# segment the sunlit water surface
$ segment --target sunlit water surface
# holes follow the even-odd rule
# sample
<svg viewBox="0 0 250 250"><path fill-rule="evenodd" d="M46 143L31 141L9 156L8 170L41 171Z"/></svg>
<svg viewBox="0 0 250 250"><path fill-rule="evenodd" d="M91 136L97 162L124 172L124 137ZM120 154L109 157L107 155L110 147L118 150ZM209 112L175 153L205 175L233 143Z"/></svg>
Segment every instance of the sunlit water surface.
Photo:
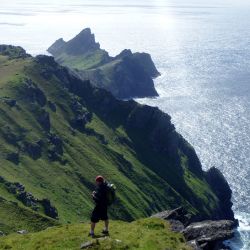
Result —
<svg viewBox="0 0 250 250"><path fill-rule="evenodd" d="M101 45L113 55L125 48L130 48L134 51L145 51L151 54L156 65L162 75L154 81L160 96L154 99L140 99L139 102L158 107L171 115L177 130L194 146L205 169L215 165L224 173L233 191L234 210L240 221L240 232L230 244L235 249L250 250L250 218L249 214L250 202L250 123L250 8L242 5L233 5L225 0L218 5L209 1L209 5L198 1L192 4L188 0L170 1L144 0L135 2L122 0L118 1L98 0L87 1L75 0L34 1L28 0L1 0L0 11L0 43L20 45L33 55L44 53L50 44L60 37L69 39L86 27L91 27Z"/></svg>

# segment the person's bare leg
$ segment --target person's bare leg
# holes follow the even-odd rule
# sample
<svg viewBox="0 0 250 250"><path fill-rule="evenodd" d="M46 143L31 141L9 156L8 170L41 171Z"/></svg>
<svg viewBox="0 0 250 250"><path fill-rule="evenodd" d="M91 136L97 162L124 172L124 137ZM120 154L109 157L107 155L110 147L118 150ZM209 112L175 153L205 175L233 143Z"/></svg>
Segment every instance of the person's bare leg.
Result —
<svg viewBox="0 0 250 250"><path fill-rule="evenodd" d="M108 232L109 230L109 220L105 220L105 226L104 231Z"/></svg>
<svg viewBox="0 0 250 250"><path fill-rule="evenodd" d="M96 223L92 222L91 221L91 225L90 234L94 235L94 231L95 229Z"/></svg>

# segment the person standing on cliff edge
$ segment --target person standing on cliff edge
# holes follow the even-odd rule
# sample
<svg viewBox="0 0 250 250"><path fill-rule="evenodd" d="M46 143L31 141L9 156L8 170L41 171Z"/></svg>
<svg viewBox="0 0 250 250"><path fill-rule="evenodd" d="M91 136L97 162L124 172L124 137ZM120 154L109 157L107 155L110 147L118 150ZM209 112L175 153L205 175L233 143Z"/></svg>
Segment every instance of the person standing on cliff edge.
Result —
<svg viewBox="0 0 250 250"><path fill-rule="evenodd" d="M100 222L99 221L99 220L103 220L105 224L105 226L102 232L105 236L109 234L109 221L107 212L109 203L108 200L108 184L103 177L103 176L98 175L95 180L96 182L96 190L92 192L92 197L95 203L95 206L91 216L91 227L90 231L89 236L94 237L95 235L94 231L95 229L96 223Z"/></svg>

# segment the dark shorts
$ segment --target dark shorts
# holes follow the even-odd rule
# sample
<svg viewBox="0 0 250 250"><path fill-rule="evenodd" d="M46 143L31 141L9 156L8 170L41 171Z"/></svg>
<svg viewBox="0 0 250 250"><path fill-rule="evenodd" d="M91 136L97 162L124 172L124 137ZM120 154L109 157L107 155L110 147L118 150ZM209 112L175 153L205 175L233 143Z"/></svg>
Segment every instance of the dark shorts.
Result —
<svg viewBox="0 0 250 250"><path fill-rule="evenodd" d="M104 206L96 205L92 213L91 218L91 222L96 223L100 221L98 220L108 220L107 210L107 206Z"/></svg>

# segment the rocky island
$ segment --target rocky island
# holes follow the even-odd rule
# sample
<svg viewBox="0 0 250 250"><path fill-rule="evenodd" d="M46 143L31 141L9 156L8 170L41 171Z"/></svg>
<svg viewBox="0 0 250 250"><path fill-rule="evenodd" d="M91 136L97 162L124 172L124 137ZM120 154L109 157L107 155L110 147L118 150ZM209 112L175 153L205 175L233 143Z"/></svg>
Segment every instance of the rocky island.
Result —
<svg viewBox="0 0 250 250"><path fill-rule="evenodd" d="M157 246L172 249L191 249L186 241L196 241L191 244L204 249L217 249L217 243L232 236L232 228L235 224L232 208L230 187L218 169L212 168L208 171L204 172L194 149L175 129L170 116L157 108L139 104L133 100L125 101L119 100L106 90L95 86L88 80L83 81L67 68L58 64L53 57L43 56L32 57L19 47L1 45L0 50L0 167L0 248L7 249L20 246L24 249L36 249L47 242L51 242L48 249L80 249L80 235L85 227L80 221L87 221L92 207L90 194L94 187L92 181L97 174L101 173L115 184L118 190L116 203L111 208L112 219L119 219L127 222L113 221L114 237L92 242L94 250L97 245L101 248L102 244L116 246L112 249L135 249L135 242L131 241L134 237L140 238L137 243L138 249L143 249L144 243L152 250ZM185 207L185 214L169 216L169 212L149 218L153 214L167 210L169 211L178 207ZM217 230L225 228L217 238L211 234L211 227ZM210 224L193 224L205 220L216 220ZM205 228L203 234L196 231L197 226ZM173 232L172 224L181 231ZM25 235L28 231L39 233ZM17 231L22 235L10 234ZM168 219L179 221L172 223ZM123 227L123 232L117 229Z"/></svg>
<svg viewBox="0 0 250 250"><path fill-rule="evenodd" d="M153 78L160 76L149 54L145 53L132 53L131 50L124 50L118 55L114 57L109 56L108 52L100 48L100 44L96 43L94 34L92 34L90 28L87 28L80 32L76 37L66 43L62 38L56 41L47 51L52 54L58 63L69 68L77 76L84 80L90 80L93 85L107 90L113 94L116 98L123 99L130 99L136 97L154 97L158 95L154 87Z"/></svg>

